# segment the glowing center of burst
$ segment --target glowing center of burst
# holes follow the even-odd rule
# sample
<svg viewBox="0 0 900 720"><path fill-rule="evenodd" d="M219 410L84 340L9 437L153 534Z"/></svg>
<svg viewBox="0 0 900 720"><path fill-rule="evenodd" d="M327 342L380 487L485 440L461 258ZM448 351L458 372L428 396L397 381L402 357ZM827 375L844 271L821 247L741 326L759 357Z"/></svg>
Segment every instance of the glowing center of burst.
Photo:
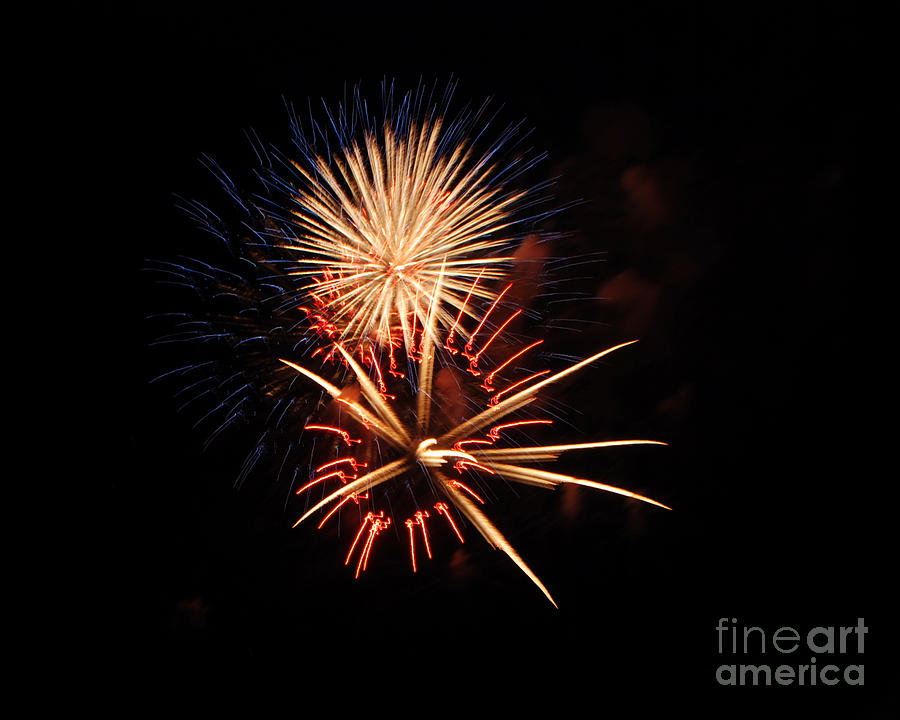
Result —
<svg viewBox="0 0 900 720"><path fill-rule="evenodd" d="M415 457L417 461L422 463L427 467L438 467L446 463L448 458L458 458L467 460L473 463L477 463L477 460L471 455L467 453L455 450L428 449L437 444L437 439L432 438L421 441L415 452Z"/></svg>
<svg viewBox="0 0 900 720"><path fill-rule="evenodd" d="M405 266L401 265L399 266L389 265L386 270L386 274L388 278L395 283L403 278Z"/></svg>
<svg viewBox="0 0 900 720"><path fill-rule="evenodd" d="M385 275L395 280L403 278L405 273L407 273L410 269L407 263L405 262L396 263L392 261L384 264L384 271Z"/></svg>

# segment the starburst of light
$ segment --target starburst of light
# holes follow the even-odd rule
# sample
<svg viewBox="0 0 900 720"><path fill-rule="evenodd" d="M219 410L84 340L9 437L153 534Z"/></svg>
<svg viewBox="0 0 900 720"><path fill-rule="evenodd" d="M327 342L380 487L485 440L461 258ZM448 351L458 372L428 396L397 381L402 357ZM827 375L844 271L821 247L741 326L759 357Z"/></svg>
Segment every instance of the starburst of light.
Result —
<svg viewBox="0 0 900 720"><path fill-rule="evenodd" d="M635 341L623 343L604 350L555 373L537 373L502 390L481 386L503 400L491 400L486 408L459 423L436 431L438 425L432 422L434 371L438 346L436 329L444 273L440 272L420 331L421 339L412 420L403 421L391 399L372 379L370 374L339 341L333 348L360 388L360 399L348 399L345 391L300 364L282 358L283 363L315 383L350 412L351 416L375 437L393 448L396 457L360 474L360 463L350 455L319 467L316 473L326 472L298 490L298 495L327 480L339 480L341 485L307 510L296 522L295 526L332 504L320 527L350 500L370 499L370 491L422 468L441 498L433 505L436 517L443 517L461 542L464 538L449 509L452 505L491 545L505 552L555 606L549 591L479 506L485 502L472 488L449 474L448 464L460 473L471 471L509 481L548 489L569 483L609 492L669 509L665 504L633 492L587 479L544 470L529 466L556 460L562 453L616 446L666 444L650 440L620 440L521 447L494 447L502 432L521 425L550 424L550 419L529 419L500 423L536 400L542 390ZM371 510L364 516L346 558L346 565L356 556L356 577L367 568L376 537L393 523L392 517L383 510ZM430 558L432 554L427 526L429 511L419 509L403 522L407 529L412 569L417 571L417 546ZM363 442L339 427L308 425L306 429L338 434L347 447ZM484 323L480 321L469 337L469 349ZM468 372L481 375L471 364ZM512 354L509 359L521 356L521 352ZM502 361L497 369L509 365ZM487 428L484 437L476 436Z"/></svg>
<svg viewBox="0 0 900 720"><path fill-rule="evenodd" d="M330 156L306 150L300 160L290 160L296 180L286 183L290 197L289 212L279 230L282 249L295 254L299 267L289 273L304 282L310 299L309 314L326 323L333 338L348 348L368 338L381 347L399 339L409 348L418 326L422 327L437 290L438 276L446 269L441 284L442 303L436 309L436 327L450 328L471 299L496 299L490 283L504 276L519 211L534 190L509 189L512 180L530 165L520 157L507 158L504 153L517 128L508 128L482 152L464 134L471 119L447 119L435 111L412 113L408 96L397 116L378 129L369 126L360 137L346 138ZM399 333L392 335L392 318L400 318Z"/></svg>

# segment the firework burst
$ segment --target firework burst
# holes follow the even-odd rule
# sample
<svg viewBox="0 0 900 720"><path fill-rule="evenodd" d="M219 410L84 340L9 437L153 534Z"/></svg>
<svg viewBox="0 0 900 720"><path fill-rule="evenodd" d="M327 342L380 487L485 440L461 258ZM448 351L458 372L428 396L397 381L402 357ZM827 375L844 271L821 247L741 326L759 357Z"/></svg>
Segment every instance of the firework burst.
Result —
<svg viewBox="0 0 900 720"><path fill-rule="evenodd" d="M239 421L261 423L264 429L240 472L239 483L266 457L281 457L279 474L293 465L292 490L309 503L295 526L322 510L319 529L353 506L361 519L344 557L357 576L366 570L379 537L390 528L407 543L412 571L431 556L436 523L461 543L472 525L492 547L502 549L553 603L550 593L482 509L481 486L496 481L552 488L565 484L583 485L664 507L661 503L620 488L535 467L556 460L561 454L613 446L662 443L643 439L526 446L505 445L520 427L550 425L552 420L534 413L541 392L629 343L614 346L561 370L522 371L543 339L515 346L509 339L522 314L505 276L517 245L541 214L524 212L544 202L543 185L522 192L514 187L535 160L513 141L520 128L509 125L492 144L475 149L485 132L485 107L453 116L446 112L449 93L437 107L421 92L404 96L383 124L372 121L361 98L328 119L337 136L336 152L315 148L328 137L314 122L307 136L294 117L296 160L256 147L267 194L248 202L216 164L208 163L242 214L237 237L216 214L197 203L184 203L190 214L228 248L226 269L193 260L160 263L154 268L168 283L188 288L201 309L178 314L177 330L160 341L180 348L186 342L215 350L163 375L181 380L182 407L213 401L196 423L212 423L208 442ZM305 483L299 480L305 464L318 465ZM333 399L324 408L318 388ZM394 108L391 92L384 106Z"/></svg>
<svg viewBox="0 0 900 720"><path fill-rule="evenodd" d="M451 506L481 534L492 547L502 550L537 585L551 603L556 604L545 586L482 510L483 498L460 478L471 474L546 488L574 484L611 492L668 509L666 505L631 491L582 478L551 472L529 466L554 461L565 452L629 445L664 445L652 440L618 440L522 447L497 447L501 434L519 426L552 423L547 419L508 420L509 416L533 403L541 391L633 341L611 347L555 373L541 371L501 388L494 386L497 375L539 343L534 343L501 359L488 374L478 369L471 360L482 355L506 324L502 322L483 344L477 341L486 317L482 317L468 335L467 349L479 346L465 370L474 377L485 377L481 384L489 398L482 411L455 423L433 414L437 310L441 297L441 273L422 327L417 376L410 404L404 411L405 422L392 404L397 396L389 395L371 379L383 377L373 356L367 372L341 344L334 346L356 383L358 399L349 399L346 392L301 365L282 358L284 364L318 385L346 409L358 433L390 447L365 457L394 457L371 468L354 447L365 442L339 426L307 425L307 430L329 433L339 438L334 447L343 447L349 453L318 468L315 477L296 492L302 494L327 481L340 483L339 487L309 508L297 521L294 527L324 508L330 509L318 526L322 526L347 503L366 501L369 507L346 556L346 564L356 557L355 576L366 569L377 536L397 520L374 500L372 490L393 483L414 494L414 510L405 518L412 569L416 572L418 553L432 557L427 524L441 516L461 543L464 537L450 510ZM382 495L383 504L392 507L390 491Z"/></svg>
<svg viewBox="0 0 900 720"><path fill-rule="evenodd" d="M328 324L331 337L348 348L368 339L378 345L397 344L392 321L399 318L399 339L409 349L417 326L423 327L441 275L441 302L436 308L436 327L449 328L471 298L495 300L492 282L504 276L523 222L537 220L523 211L542 202L537 188L517 189L514 181L538 159L519 149L520 127L508 126L479 150L470 135L484 136L490 121L484 107L450 116L446 103L426 109L423 92L405 96L381 126L368 118L363 100L357 98L353 117L340 109L331 126L338 128L339 150L321 154L298 129L296 147L301 148L301 160L290 160L285 166L289 172L272 183L288 199L272 216L279 218L273 241L297 265L287 271L309 295L309 314Z"/></svg>

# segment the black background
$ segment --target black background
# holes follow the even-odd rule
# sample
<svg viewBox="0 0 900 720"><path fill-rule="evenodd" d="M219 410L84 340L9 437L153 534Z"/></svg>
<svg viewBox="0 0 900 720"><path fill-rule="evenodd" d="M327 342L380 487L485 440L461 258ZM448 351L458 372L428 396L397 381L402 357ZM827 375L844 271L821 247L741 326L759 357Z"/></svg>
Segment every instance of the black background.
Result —
<svg viewBox="0 0 900 720"><path fill-rule="evenodd" d="M369 709L409 714L478 705L501 711L548 709L562 716L648 715L671 706L702 716L731 716L749 708L784 717L800 708L827 716L887 716L896 696L886 584L894 557L878 512L887 478L876 466L872 449L882 432L865 345L880 309L860 296L873 241L856 216L859 18L851 6L829 3L788 6L616 3L584 7L271 5L156 3L137 10L76 6L53 46L58 91L52 130L70 138L60 159L76 212L77 290L88 323L72 322L69 346L85 369L86 464L91 471L90 571L80 592L89 605L87 670L108 681L97 697L122 691L143 699L201 683L215 697L262 677L296 708ZM172 193L225 203L196 161L205 152L239 172L253 160L242 134L248 127L277 145L288 136L283 99L339 101L346 87L395 77L400 87L452 77L464 98L494 97L508 118L527 118L536 148L549 152L536 177L557 176L560 201L586 201L554 219L553 229L570 234L552 248L558 253L607 252L579 287L593 296L577 314L603 323L572 334L562 352L584 355L638 332L643 342L562 394L584 433L648 434L670 442L669 448L614 454L600 463L601 478L645 492L675 507L671 514L585 493L507 496L497 519L561 605L556 611L504 557L473 541L461 566L437 563L415 577L377 566L355 583L342 566L339 546L309 531L289 529L295 517L284 510L285 488L260 475L238 492L231 487L243 454L238 442L201 453L202 440L168 394L147 381L162 370L148 346L154 292L141 273L148 259L203 253L205 240L176 209ZM835 661L866 663L866 687L721 688L714 679L719 657L714 629L720 616L763 627L869 624L865 657ZM808 663L802 651L786 662Z"/></svg>

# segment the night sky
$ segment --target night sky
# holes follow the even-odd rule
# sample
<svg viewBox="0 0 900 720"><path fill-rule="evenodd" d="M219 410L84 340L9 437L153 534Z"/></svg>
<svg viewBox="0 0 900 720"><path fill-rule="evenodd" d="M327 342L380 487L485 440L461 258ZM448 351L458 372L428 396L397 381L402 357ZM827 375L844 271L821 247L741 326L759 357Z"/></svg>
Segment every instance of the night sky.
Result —
<svg viewBox="0 0 900 720"><path fill-rule="evenodd" d="M88 307L65 336L83 378L91 509L89 572L81 580L89 615L90 673L110 680L96 698L161 696L193 684L219 692L263 677L299 711L321 695L335 711L383 710L404 715L479 702L503 713L547 708L560 717L649 716L673 705L703 717L728 717L747 709L775 715L886 717L896 709L896 658L889 657L887 569L895 559L879 516L879 489L895 480L877 469L871 445L880 432L866 346L880 308L862 299L873 240L857 216L858 18L852 7L834 3L716 8L715 4L600 3L590 9L479 4L442 7L288 3L276 5L156 2L125 12L114 5L73 12L57 43L56 125L71 141L59 158L78 208L78 295ZM556 611L505 557L471 534L464 556L443 557L412 578L388 560L396 545L357 582L342 564L343 544L307 528L289 529L296 517L285 509L286 486L261 470L237 491L232 484L257 433L251 425L208 449L167 388L148 381L165 370L146 319L161 298L143 270L149 260L206 253L209 242L176 207L175 193L223 208L228 202L197 160L208 153L241 180L253 166L245 130L285 147L289 130L284 101L333 103L357 82L371 90L386 76L403 88L457 78L462 100L491 98L506 119L526 119L534 149L548 154L528 180L552 179L561 211L542 229L560 236L546 247L557 257L599 256L600 261L546 278L585 295L582 303L556 307L561 325L577 329L552 333L559 352L580 356L637 336L642 342L558 392L580 434L655 437L671 445L596 456L596 479L643 492L674 507L671 513L606 495L518 488L489 510L561 605ZM729 688L716 683L716 667L744 659L718 655L715 626L722 616L765 628L868 624L866 652L835 663L866 662L866 686ZM784 662L809 662L803 649ZM771 653L752 662L780 664Z"/></svg>

